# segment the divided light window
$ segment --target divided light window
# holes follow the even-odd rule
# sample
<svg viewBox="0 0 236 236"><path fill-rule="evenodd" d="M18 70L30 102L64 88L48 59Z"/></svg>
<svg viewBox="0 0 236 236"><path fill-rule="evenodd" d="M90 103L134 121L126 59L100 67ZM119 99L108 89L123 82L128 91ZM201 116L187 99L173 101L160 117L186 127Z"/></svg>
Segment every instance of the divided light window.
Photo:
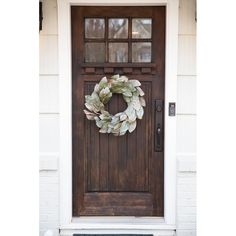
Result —
<svg viewBox="0 0 236 236"><path fill-rule="evenodd" d="M88 63L152 63L152 19L150 18L85 18L84 27L85 25L85 62Z"/></svg>

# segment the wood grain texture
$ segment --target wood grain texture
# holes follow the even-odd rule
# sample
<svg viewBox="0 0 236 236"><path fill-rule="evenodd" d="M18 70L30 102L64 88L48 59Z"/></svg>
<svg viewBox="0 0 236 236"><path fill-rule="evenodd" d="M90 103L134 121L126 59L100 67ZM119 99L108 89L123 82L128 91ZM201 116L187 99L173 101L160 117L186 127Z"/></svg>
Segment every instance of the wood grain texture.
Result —
<svg viewBox="0 0 236 236"><path fill-rule="evenodd" d="M72 100L73 164L73 216L164 216L164 152L154 152L155 118L154 104L156 99L164 100L165 72L165 7L81 7L73 6L71 10L72 20L72 67L73 75ZM104 17L107 23L108 17L128 17L130 22L131 17L153 18L152 47L152 63L84 63L84 17ZM137 121L137 127L135 131L120 137L116 137L111 134L100 134L94 122L87 120L83 113L84 105L84 95L91 94L96 83L101 79L101 74L105 72L108 77L110 73L128 73L129 79L139 79L145 94L146 105L143 119ZM112 114L125 110L126 104L121 95L114 94L105 108ZM131 32L129 29L129 36L127 40L131 46ZM129 51L129 62L132 54Z"/></svg>

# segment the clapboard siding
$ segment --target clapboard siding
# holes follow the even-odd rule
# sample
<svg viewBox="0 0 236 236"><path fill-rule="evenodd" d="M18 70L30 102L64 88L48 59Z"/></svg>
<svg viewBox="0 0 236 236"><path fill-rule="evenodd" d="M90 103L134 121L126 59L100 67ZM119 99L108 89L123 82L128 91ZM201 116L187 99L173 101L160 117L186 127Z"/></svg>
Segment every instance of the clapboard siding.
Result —
<svg viewBox="0 0 236 236"><path fill-rule="evenodd" d="M196 62L196 23L195 19L196 9L196 0L180 0L179 11L179 17L178 66L177 110L177 180L177 236L196 236L196 112L196 86L197 80L196 73L197 75Z"/></svg>
<svg viewBox="0 0 236 236"><path fill-rule="evenodd" d="M196 152L196 116L192 115L178 115L177 118L177 153L192 153Z"/></svg>
<svg viewBox="0 0 236 236"><path fill-rule="evenodd" d="M40 152L58 152L59 150L59 115L57 114L40 114L39 119L39 136L40 134L39 141L40 139L39 146Z"/></svg>
<svg viewBox="0 0 236 236"><path fill-rule="evenodd" d="M179 40L178 45L179 49L178 56L178 75L196 75L196 36L194 35L179 35Z"/></svg>
<svg viewBox="0 0 236 236"><path fill-rule="evenodd" d="M194 0L180 0L179 15L179 35L195 35L196 33L196 26L195 17L196 11L195 13L196 1Z"/></svg>
<svg viewBox="0 0 236 236"><path fill-rule="evenodd" d="M177 96L177 114L188 114L188 115L192 114L196 114L196 76L178 76L178 83L177 87L178 91Z"/></svg>
<svg viewBox="0 0 236 236"><path fill-rule="evenodd" d="M39 71L40 75L57 75L58 73L58 36L56 35L40 35L39 44L40 42L40 50Z"/></svg>
<svg viewBox="0 0 236 236"><path fill-rule="evenodd" d="M59 85L58 76L50 75L44 76L46 75L41 75L39 81L39 112L44 114L44 113L48 114L53 113L59 113Z"/></svg>
<svg viewBox="0 0 236 236"><path fill-rule="evenodd" d="M58 174L59 140L59 111L58 76L58 58L57 13L57 0L43 0L43 28L40 33L39 42L39 53L40 55L39 62L39 135L40 163L39 161L40 173L40 214L39 218L40 222L40 236L43 236L48 229L53 230L55 236L59 235L59 178Z"/></svg>
<svg viewBox="0 0 236 236"><path fill-rule="evenodd" d="M42 30L40 33L41 37L43 35L56 35L58 34L57 19L57 1L55 0L43 0L43 25Z"/></svg>

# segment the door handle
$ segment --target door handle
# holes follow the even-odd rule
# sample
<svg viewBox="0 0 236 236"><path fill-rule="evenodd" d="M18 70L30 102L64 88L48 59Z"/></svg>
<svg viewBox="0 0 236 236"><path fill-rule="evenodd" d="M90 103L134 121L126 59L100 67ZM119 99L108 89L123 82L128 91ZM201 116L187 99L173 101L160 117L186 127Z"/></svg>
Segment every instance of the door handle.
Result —
<svg viewBox="0 0 236 236"><path fill-rule="evenodd" d="M154 143L155 141L154 147L154 151L157 152L162 152L163 150L163 139L164 135L163 128L163 112L164 108L163 104L163 100L158 100L160 99L156 100L155 101L155 134Z"/></svg>

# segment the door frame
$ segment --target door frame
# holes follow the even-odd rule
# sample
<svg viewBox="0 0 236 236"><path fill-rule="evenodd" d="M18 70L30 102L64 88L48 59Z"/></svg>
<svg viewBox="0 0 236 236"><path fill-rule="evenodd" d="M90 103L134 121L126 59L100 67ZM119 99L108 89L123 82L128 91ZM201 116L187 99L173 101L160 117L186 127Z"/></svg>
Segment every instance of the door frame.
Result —
<svg viewBox="0 0 236 236"><path fill-rule="evenodd" d="M168 229L172 230L176 229L176 116L168 116L168 110L169 102L177 102L177 68L178 46L178 16L179 0L112 0L108 1L104 0L57 0L58 8L58 39L59 61L59 101L60 123L60 142L59 165L59 195L60 229L64 230L85 229L103 229L110 230L118 228L123 230L134 229L158 229ZM131 6L166 6L166 44L165 75L165 130L164 163L164 217L72 217L72 95L72 86L71 33L71 19L70 8L72 5L95 6L120 6L124 5Z"/></svg>

